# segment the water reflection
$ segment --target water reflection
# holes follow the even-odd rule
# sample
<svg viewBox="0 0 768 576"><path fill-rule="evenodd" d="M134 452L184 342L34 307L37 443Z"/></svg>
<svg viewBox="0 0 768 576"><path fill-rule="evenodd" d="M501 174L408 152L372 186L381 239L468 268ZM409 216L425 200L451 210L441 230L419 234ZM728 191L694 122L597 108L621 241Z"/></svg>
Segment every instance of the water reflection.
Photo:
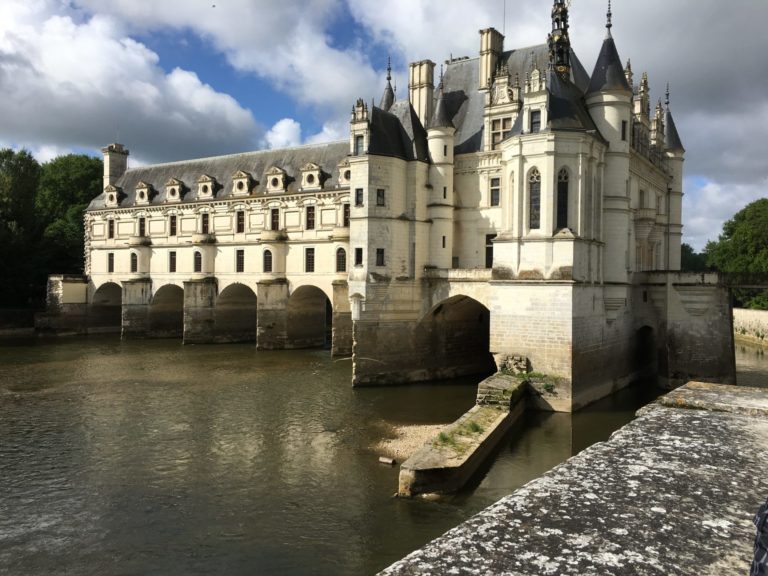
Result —
<svg viewBox="0 0 768 576"><path fill-rule="evenodd" d="M384 424L431 424L451 422L474 403L475 382L351 390L349 361L333 362L324 351L257 352L249 345L189 346L167 341L121 342L114 338L72 339L0 349L0 571L16 575L71 574L365 574L374 573L592 443L604 439L655 394L652 387L637 387L596 404L575 415L533 413L476 482L476 488L441 502L393 500L398 470L380 465L369 447L381 436Z"/></svg>

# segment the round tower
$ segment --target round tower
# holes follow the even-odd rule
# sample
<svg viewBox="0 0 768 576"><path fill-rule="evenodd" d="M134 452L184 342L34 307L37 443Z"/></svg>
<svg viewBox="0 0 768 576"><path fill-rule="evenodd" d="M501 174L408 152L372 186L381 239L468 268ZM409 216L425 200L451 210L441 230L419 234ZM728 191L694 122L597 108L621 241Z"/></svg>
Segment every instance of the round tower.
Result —
<svg viewBox="0 0 768 576"><path fill-rule="evenodd" d="M451 268L453 252L454 222L453 212L454 208L453 193L455 128L450 118L445 97L442 73L437 103L427 131L428 145L431 160L430 173L430 182L432 186L429 196L427 209L428 217L432 222L430 234L430 251L428 261L431 265L444 269Z"/></svg>

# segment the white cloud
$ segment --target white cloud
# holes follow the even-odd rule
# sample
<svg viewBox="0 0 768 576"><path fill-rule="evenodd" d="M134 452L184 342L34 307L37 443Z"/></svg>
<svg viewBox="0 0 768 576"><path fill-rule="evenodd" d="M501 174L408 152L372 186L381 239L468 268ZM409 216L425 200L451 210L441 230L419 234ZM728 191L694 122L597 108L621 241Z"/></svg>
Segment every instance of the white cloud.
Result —
<svg viewBox="0 0 768 576"><path fill-rule="evenodd" d="M275 123L273 127L266 133L265 138L268 148L272 149L296 146L301 144L301 124L293 119L288 118L284 118Z"/></svg>
<svg viewBox="0 0 768 576"><path fill-rule="evenodd" d="M61 3L41 0L33 3L4 0L0 15L0 91L5 95L0 117L4 139L35 149L84 147L94 148L120 138L143 156L154 160L180 158L251 148L259 131L252 115L232 98L201 82L195 73L177 69L166 75L158 65L158 56L139 42L125 36L122 26L112 18L101 15L85 17L73 11L61 11Z"/></svg>

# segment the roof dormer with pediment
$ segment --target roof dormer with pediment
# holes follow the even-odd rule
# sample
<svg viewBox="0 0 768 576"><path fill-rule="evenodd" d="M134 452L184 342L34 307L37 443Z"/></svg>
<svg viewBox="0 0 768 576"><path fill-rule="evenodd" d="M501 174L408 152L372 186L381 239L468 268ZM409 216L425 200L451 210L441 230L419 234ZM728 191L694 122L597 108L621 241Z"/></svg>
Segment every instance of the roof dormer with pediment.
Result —
<svg viewBox="0 0 768 576"><path fill-rule="evenodd" d="M164 184L166 201L169 203L180 202L184 195L185 187L182 181L174 177L172 177Z"/></svg>
<svg viewBox="0 0 768 576"><path fill-rule="evenodd" d="M109 185L104 189L105 197L105 206L109 208L114 208L119 206L121 201L125 196L121 188L114 185Z"/></svg>
<svg viewBox="0 0 768 576"><path fill-rule="evenodd" d="M286 190L288 178L287 173L281 168L277 166L273 166L267 170L265 174L266 178L266 189L267 193L280 193Z"/></svg>
<svg viewBox="0 0 768 576"><path fill-rule="evenodd" d="M213 199L215 196L217 185L216 179L207 174L202 174L197 180L198 189L197 192L197 199L202 200Z"/></svg>

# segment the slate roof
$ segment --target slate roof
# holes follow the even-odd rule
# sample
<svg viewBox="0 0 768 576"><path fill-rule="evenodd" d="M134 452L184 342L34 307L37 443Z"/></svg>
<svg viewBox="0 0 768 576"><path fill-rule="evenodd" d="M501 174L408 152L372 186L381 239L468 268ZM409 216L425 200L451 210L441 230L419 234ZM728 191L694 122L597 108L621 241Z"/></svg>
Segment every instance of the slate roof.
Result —
<svg viewBox="0 0 768 576"><path fill-rule="evenodd" d="M250 174L253 180L259 182L251 191L252 195L264 194L267 180L264 172L275 166L284 170L288 176L287 194L298 192L301 168L309 163L317 163L328 176L323 189L335 189L338 184L339 172L337 165L349 155L349 141L254 152L131 168L115 184L122 189L125 196L120 207L131 207L135 205L135 190L138 183L143 181L151 185L157 193L151 200L150 205L161 205L166 201L165 183L174 178L183 182L187 191L182 203L197 200L197 182L199 177L205 174L215 178L217 185L216 199L232 198L232 175L241 170ZM105 209L105 194L103 193L90 202L88 210Z"/></svg>
<svg viewBox="0 0 768 576"><path fill-rule="evenodd" d="M665 112L665 130L664 149L672 151L685 151L668 105Z"/></svg>
<svg viewBox="0 0 768 576"><path fill-rule="evenodd" d="M452 121L457 130L455 137L455 154L476 152L482 150L483 134L483 118L485 102L485 93L478 90L479 78L479 58L453 60L447 64L443 80L445 104L448 119ZM502 54L501 62L506 64L513 82L517 74L522 84L533 65L545 70L549 61L549 49L546 43L534 46L507 51ZM573 51L571 51L571 81L583 95L590 82L589 76Z"/></svg>
<svg viewBox="0 0 768 576"><path fill-rule="evenodd" d="M369 154L397 157L406 160L413 160L428 161L427 134L410 102L406 101L400 101L393 104L388 113L377 107L372 108L370 119L370 131Z"/></svg>
<svg viewBox="0 0 768 576"><path fill-rule="evenodd" d="M631 94L632 90L627 81L613 38L609 34L604 41L600 52L587 90L587 94L591 94L603 91L623 91Z"/></svg>

